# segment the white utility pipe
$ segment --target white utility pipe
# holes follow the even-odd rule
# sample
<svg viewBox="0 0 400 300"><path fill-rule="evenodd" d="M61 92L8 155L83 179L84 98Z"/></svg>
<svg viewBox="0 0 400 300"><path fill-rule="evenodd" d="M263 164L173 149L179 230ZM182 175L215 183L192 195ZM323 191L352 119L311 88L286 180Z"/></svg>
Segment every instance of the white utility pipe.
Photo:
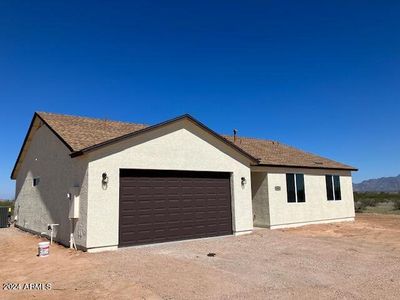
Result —
<svg viewBox="0 0 400 300"><path fill-rule="evenodd" d="M59 226L59 224L48 224L48 228L50 231L50 242L52 245L53 241L53 238L54 226Z"/></svg>
<svg viewBox="0 0 400 300"><path fill-rule="evenodd" d="M70 249L74 249L77 250L77 247L75 242L74 235L72 232L70 235Z"/></svg>

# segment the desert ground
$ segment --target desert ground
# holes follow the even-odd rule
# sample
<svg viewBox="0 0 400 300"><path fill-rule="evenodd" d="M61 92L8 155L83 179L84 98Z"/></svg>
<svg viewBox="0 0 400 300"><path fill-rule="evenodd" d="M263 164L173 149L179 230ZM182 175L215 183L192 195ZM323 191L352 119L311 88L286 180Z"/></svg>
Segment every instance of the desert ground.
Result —
<svg viewBox="0 0 400 300"><path fill-rule="evenodd" d="M24 290L0 290L0 299L67 299L99 299L104 298L125 299L280 299L314 299L319 298L338 299L400 299L400 215L359 214L355 222L305 226L300 228L279 230L257 229L250 235L213 238L140 247L122 248L117 251L92 254L68 249L59 245L52 245L50 257L40 258L36 256L38 243L40 238L14 228L0 229L0 283L51 283L51 290L28 291ZM215 253L214 258L206 255L211 252Z"/></svg>

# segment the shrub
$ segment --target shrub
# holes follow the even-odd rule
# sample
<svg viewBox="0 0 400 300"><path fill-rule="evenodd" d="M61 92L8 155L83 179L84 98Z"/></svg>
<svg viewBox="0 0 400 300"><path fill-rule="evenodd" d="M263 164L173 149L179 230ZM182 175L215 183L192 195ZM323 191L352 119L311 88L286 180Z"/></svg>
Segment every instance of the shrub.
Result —
<svg viewBox="0 0 400 300"><path fill-rule="evenodd" d="M366 205L366 206L375 207L376 207L377 204L381 202L383 202L379 200L381 199L374 199L368 198L364 200L364 201Z"/></svg>
<svg viewBox="0 0 400 300"><path fill-rule="evenodd" d="M396 199L393 203L395 211L396 210L400 210L400 199Z"/></svg>
<svg viewBox="0 0 400 300"><path fill-rule="evenodd" d="M370 192L362 193L354 193L355 211L360 213L368 207L375 207L378 205L383 203L392 204L395 210L400 210L400 193L382 193L384 192L376 193Z"/></svg>
<svg viewBox="0 0 400 300"><path fill-rule="evenodd" d="M364 211L367 206L365 202L363 201L356 201L354 202L355 208L355 212L356 212L360 213Z"/></svg>

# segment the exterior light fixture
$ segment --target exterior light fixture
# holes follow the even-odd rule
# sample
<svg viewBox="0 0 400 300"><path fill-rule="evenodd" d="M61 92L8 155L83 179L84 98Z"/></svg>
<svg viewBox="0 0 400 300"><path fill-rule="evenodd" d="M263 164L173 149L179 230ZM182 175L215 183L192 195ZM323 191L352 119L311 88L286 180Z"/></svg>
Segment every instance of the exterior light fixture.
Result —
<svg viewBox="0 0 400 300"><path fill-rule="evenodd" d="M102 183L103 185L107 185L109 177L108 179L108 177L107 173L103 172L105 173L102 173Z"/></svg>
<svg viewBox="0 0 400 300"><path fill-rule="evenodd" d="M247 181L245 177L241 177L241 183L243 187L247 182Z"/></svg>

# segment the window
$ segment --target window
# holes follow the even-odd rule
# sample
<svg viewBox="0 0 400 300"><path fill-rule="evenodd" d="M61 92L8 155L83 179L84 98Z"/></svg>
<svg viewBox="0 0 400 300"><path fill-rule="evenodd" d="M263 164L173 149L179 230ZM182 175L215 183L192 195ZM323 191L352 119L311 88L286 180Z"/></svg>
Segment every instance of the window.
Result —
<svg viewBox="0 0 400 300"><path fill-rule="evenodd" d="M335 175L334 177L333 175L334 189L335 200L341 200L341 193L340 180L339 176Z"/></svg>
<svg viewBox="0 0 400 300"><path fill-rule="evenodd" d="M304 174L296 174L288 173L290 174L286 174L287 194L287 199L288 203L305 202L305 189L304 178Z"/></svg>
<svg viewBox="0 0 400 300"><path fill-rule="evenodd" d="M340 177L337 175L326 175L326 182L327 198L329 201L334 200L341 200L341 196Z"/></svg>
<svg viewBox="0 0 400 300"><path fill-rule="evenodd" d="M33 182L32 183L33 187L38 186L40 182L40 178L38 177L34 178L33 177Z"/></svg>

